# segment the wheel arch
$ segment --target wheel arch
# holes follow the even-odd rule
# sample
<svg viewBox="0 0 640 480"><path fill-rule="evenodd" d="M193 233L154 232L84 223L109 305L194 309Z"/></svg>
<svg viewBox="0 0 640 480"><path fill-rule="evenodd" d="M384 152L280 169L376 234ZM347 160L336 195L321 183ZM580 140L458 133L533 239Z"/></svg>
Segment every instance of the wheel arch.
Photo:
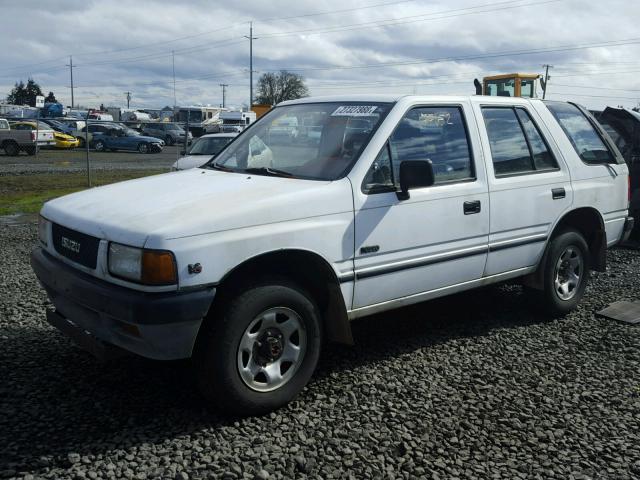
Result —
<svg viewBox="0 0 640 480"><path fill-rule="evenodd" d="M343 295L340 286L340 282L335 272L327 260L319 254L310 250L298 249L284 249L259 254L244 261L227 272L218 284L216 297L210 311L213 311L251 279L269 275L283 276L295 282L311 294L321 310L324 331L329 340L347 344L353 344L351 328Z"/></svg>
<svg viewBox="0 0 640 480"><path fill-rule="evenodd" d="M607 247L606 232L603 217L597 209L592 207L580 207L564 214L556 224L550 237L550 240L566 229L572 228L580 232L585 239L589 248L590 257L589 262L591 270L600 271L606 271L606 253Z"/></svg>
<svg viewBox="0 0 640 480"><path fill-rule="evenodd" d="M574 229L581 233L585 239L589 249L589 263L590 269L601 272L606 270L606 255L607 247L606 232L602 216L598 210L592 207L581 207L566 212L556 223L547 241L547 245L539 263L537 270L524 278L524 284L533 288L541 289L543 282L542 275L543 269L539 266L544 265L550 245L554 238L567 229Z"/></svg>

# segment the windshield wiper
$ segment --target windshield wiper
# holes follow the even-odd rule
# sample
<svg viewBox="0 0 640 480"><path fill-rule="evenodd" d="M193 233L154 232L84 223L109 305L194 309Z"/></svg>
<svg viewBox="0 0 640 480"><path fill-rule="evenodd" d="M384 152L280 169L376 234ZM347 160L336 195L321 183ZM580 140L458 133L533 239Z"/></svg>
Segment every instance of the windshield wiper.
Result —
<svg viewBox="0 0 640 480"><path fill-rule="evenodd" d="M293 174L289 172L269 167L251 167L243 170L243 172L250 173L260 174L272 176L285 177L292 177Z"/></svg>
<svg viewBox="0 0 640 480"><path fill-rule="evenodd" d="M205 165L206 168L216 169L217 170L229 172L231 172L236 171L228 167L214 163L209 164Z"/></svg>

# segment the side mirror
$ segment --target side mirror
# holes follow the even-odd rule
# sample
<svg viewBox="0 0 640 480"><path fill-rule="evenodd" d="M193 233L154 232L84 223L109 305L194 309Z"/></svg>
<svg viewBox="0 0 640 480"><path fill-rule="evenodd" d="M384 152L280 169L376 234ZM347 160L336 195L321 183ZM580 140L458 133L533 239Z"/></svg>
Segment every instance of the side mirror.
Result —
<svg viewBox="0 0 640 480"><path fill-rule="evenodd" d="M399 176L400 190L397 194L399 200L405 200L409 198L409 190L417 188L427 187L434 184L434 174L431 160L413 160L411 161L405 161L400 164Z"/></svg>

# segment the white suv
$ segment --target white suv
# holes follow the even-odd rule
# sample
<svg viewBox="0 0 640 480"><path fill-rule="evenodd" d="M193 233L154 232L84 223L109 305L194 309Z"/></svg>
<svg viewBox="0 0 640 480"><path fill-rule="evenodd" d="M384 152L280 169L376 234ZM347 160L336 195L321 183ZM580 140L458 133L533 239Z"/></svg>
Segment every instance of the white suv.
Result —
<svg viewBox="0 0 640 480"><path fill-rule="evenodd" d="M46 202L41 212L40 245L32 254L32 266L55 306L47 319L96 354L107 355L117 347L153 359L193 358L201 390L209 400L226 410L244 414L265 412L287 403L305 386L315 369L323 339L351 343L351 319L517 277L554 316L574 309L584 292L591 270L605 270L606 249L627 236L634 221L628 217L628 170L618 151L589 113L575 104L513 98L403 96L354 96L304 99L282 103L253 124L204 167L91 189ZM319 136L281 136L281 120L294 118L299 125L316 124Z"/></svg>

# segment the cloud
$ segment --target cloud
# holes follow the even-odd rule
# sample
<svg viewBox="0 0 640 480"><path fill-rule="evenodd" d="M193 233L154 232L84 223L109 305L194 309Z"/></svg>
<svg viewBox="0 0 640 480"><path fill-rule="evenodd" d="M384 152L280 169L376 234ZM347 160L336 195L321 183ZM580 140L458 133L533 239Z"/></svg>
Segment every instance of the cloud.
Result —
<svg viewBox="0 0 640 480"><path fill-rule="evenodd" d="M262 72L290 68L305 76L312 94L365 93L473 94L473 77L515 71L542 72L542 64L553 64L549 93L551 98L573 100L597 108L608 104L634 106L640 101L640 78L637 65L640 44L578 49L531 54L533 50L565 45L583 45L637 37L637 20L640 16L640 1L616 0L606 2L523 0L437 0L427 3L419 1L361 0L355 6L336 0L287 2L283 0L231 2L142 0L134 2L122 0L103 1L49 0L44 7L39 1L2 2L3 17L2 44L11 46L0 51L0 92L8 92L15 81L32 76L47 91L52 90L60 100L70 103L68 56L73 54L76 101L88 106L125 104L125 91L132 91L132 106L157 107L173 104L172 49L175 53L176 95L178 104L218 104L222 101L220 83L228 83L227 102L235 106L248 103L248 21L254 21L254 80ZM479 57L504 51L527 53L515 55ZM375 8L354 9L377 4Z"/></svg>

